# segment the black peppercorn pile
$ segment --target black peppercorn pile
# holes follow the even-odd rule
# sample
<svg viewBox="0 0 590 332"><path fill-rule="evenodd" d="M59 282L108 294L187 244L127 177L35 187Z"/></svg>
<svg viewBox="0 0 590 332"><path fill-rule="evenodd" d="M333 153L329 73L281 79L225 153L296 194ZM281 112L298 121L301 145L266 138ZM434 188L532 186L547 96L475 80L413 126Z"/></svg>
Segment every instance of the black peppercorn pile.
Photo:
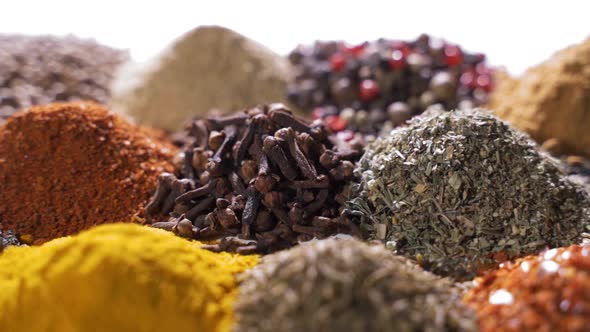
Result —
<svg viewBox="0 0 590 332"><path fill-rule="evenodd" d="M116 69L119 65L128 60L127 52L110 48L90 40L79 39L72 36L63 37L43 36L0 35L0 123L17 110L37 105L41 105L56 101L85 100L90 100L102 103L108 102L110 95L109 88Z"/></svg>
<svg viewBox="0 0 590 332"><path fill-rule="evenodd" d="M308 124L296 118L282 104L271 104L225 117L211 117L207 120L195 120L189 130L190 143L185 146L184 152L179 160L181 165L178 174L163 173L160 177L157 190L146 209L146 213L155 227L171 230L182 236L202 240L220 240L205 247L214 251L253 252L266 253L290 247L300 242L340 233L359 234L357 228L350 220L349 212L342 207L347 198L348 183L353 177L354 162L360 157L361 149L337 140L320 121ZM168 221L160 222L162 216L168 216Z"/></svg>
<svg viewBox="0 0 590 332"><path fill-rule="evenodd" d="M288 88L288 99L302 109L312 112L313 117L325 119L327 126L336 131L350 130L367 134L377 133L387 124L386 128L400 125L413 116L421 113L430 106L447 110L457 108L470 108L484 104L492 87L492 78L490 70L486 65L484 55L464 52L459 46L424 35L412 41L402 41L381 39L352 47L337 41L317 42L311 46L299 46L289 54L289 59L296 69L296 78Z"/></svg>

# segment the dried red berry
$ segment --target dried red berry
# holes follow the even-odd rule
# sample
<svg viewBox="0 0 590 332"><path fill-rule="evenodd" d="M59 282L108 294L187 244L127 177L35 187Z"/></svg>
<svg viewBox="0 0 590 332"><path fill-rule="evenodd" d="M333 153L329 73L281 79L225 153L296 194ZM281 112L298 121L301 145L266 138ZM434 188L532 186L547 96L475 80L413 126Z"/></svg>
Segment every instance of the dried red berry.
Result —
<svg viewBox="0 0 590 332"><path fill-rule="evenodd" d="M339 116L333 115L326 117L325 122L328 128L332 130L334 132L338 132L344 130L347 126L347 122Z"/></svg>
<svg viewBox="0 0 590 332"><path fill-rule="evenodd" d="M329 60L332 71L336 72L340 71L344 68L346 64L346 60L344 56L338 53L337 53L333 55L332 55Z"/></svg>
<svg viewBox="0 0 590 332"><path fill-rule="evenodd" d="M379 94L379 89L378 85L375 81L367 79L362 81L360 87L360 96L362 100L366 101L370 101L376 98Z"/></svg>
<svg viewBox="0 0 590 332"><path fill-rule="evenodd" d="M403 69L406 65L406 57L402 50L393 50L391 56L389 60L389 67L394 70Z"/></svg>
<svg viewBox="0 0 590 332"><path fill-rule="evenodd" d="M446 45L444 48L444 52L446 61L449 66L452 66L460 64L463 60L463 55L461 50L458 46L454 45Z"/></svg>

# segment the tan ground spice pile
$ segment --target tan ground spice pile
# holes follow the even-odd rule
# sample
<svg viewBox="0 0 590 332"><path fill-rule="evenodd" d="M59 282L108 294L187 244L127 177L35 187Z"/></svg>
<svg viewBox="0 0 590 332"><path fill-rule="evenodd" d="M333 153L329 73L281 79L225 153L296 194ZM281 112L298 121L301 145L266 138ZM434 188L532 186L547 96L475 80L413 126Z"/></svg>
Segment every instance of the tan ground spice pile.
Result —
<svg viewBox="0 0 590 332"><path fill-rule="evenodd" d="M519 78L500 77L497 87L491 98L488 107L492 109L501 117L511 122L518 128L527 132L536 140L554 154L574 154L590 156L590 98L590 38L582 43L571 46L554 54L551 58L539 65L530 69Z"/></svg>
<svg viewBox="0 0 590 332"><path fill-rule="evenodd" d="M33 108L17 113L0 127L0 229L12 230L22 235L31 235L34 243L38 244L57 237L76 233L93 225L109 222L136 220L156 186L157 175L164 171L173 171L173 167L169 160L175 151L173 147L150 138L148 131L130 124L98 104L90 103L63 103Z"/></svg>
<svg viewBox="0 0 590 332"><path fill-rule="evenodd" d="M184 121L197 114L204 114L214 108L224 111L233 111L264 103L285 101L285 92L289 71L287 60L259 44L229 29L213 26L206 26L197 28L183 35L151 62L144 65L130 65L123 68L113 87L112 107L114 111L130 115L142 123L174 130L181 129Z"/></svg>

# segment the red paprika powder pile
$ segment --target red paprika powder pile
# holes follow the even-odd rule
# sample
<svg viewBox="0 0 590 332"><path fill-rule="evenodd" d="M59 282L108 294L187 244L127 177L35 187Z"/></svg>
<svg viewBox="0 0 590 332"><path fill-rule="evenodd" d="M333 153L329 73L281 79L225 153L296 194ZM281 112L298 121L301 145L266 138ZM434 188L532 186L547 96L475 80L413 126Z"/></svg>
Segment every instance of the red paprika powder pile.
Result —
<svg viewBox="0 0 590 332"><path fill-rule="evenodd" d="M155 189L157 175L165 171L173 171L172 158L175 148L152 137L148 130L128 123L99 104L91 103L57 103L38 107L16 113L0 127L0 228L31 236L33 244L39 244L57 237L73 234L95 225L110 222L128 222L140 220L144 206Z"/></svg>
<svg viewBox="0 0 590 332"><path fill-rule="evenodd" d="M482 332L493 331L535 331L544 332L569 331L573 332L590 331L590 244L585 244L550 250L536 256L529 256L513 263L505 263L499 270L491 272L481 278L476 279L477 286L469 291L464 299L467 305L476 311L479 326Z"/></svg>

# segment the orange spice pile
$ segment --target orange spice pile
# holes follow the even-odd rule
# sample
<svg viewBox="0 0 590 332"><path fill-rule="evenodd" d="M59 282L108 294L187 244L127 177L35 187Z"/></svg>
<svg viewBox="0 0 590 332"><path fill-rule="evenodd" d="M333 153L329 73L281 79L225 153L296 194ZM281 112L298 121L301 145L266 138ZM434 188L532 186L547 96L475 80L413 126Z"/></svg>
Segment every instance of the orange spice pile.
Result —
<svg viewBox="0 0 590 332"><path fill-rule="evenodd" d="M477 286L469 291L464 299L465 303L476 311L479 325L482 332L493 331L537 331L541 332L560 331L590 331L590 244L576 245L565 248L553 249L536 256L529 256L514 263L505 263L499 270L491 272L481 278L476 279Z"/></svg>
<svg viewBox="0 0 590 332"><path fill-rule="evenodd" d="M32 235L32 243L41 243L57 237L73 234L97 224L119 221L134 221L141 214L145 204L155 189L157 174L166 171L174 171L170 160L174 152L174 148L151 137L147 130L130 124L98 104L92 103L63 103L37 107L16 114L0 127L0 229L13 230L22 235Z"/></svg>

